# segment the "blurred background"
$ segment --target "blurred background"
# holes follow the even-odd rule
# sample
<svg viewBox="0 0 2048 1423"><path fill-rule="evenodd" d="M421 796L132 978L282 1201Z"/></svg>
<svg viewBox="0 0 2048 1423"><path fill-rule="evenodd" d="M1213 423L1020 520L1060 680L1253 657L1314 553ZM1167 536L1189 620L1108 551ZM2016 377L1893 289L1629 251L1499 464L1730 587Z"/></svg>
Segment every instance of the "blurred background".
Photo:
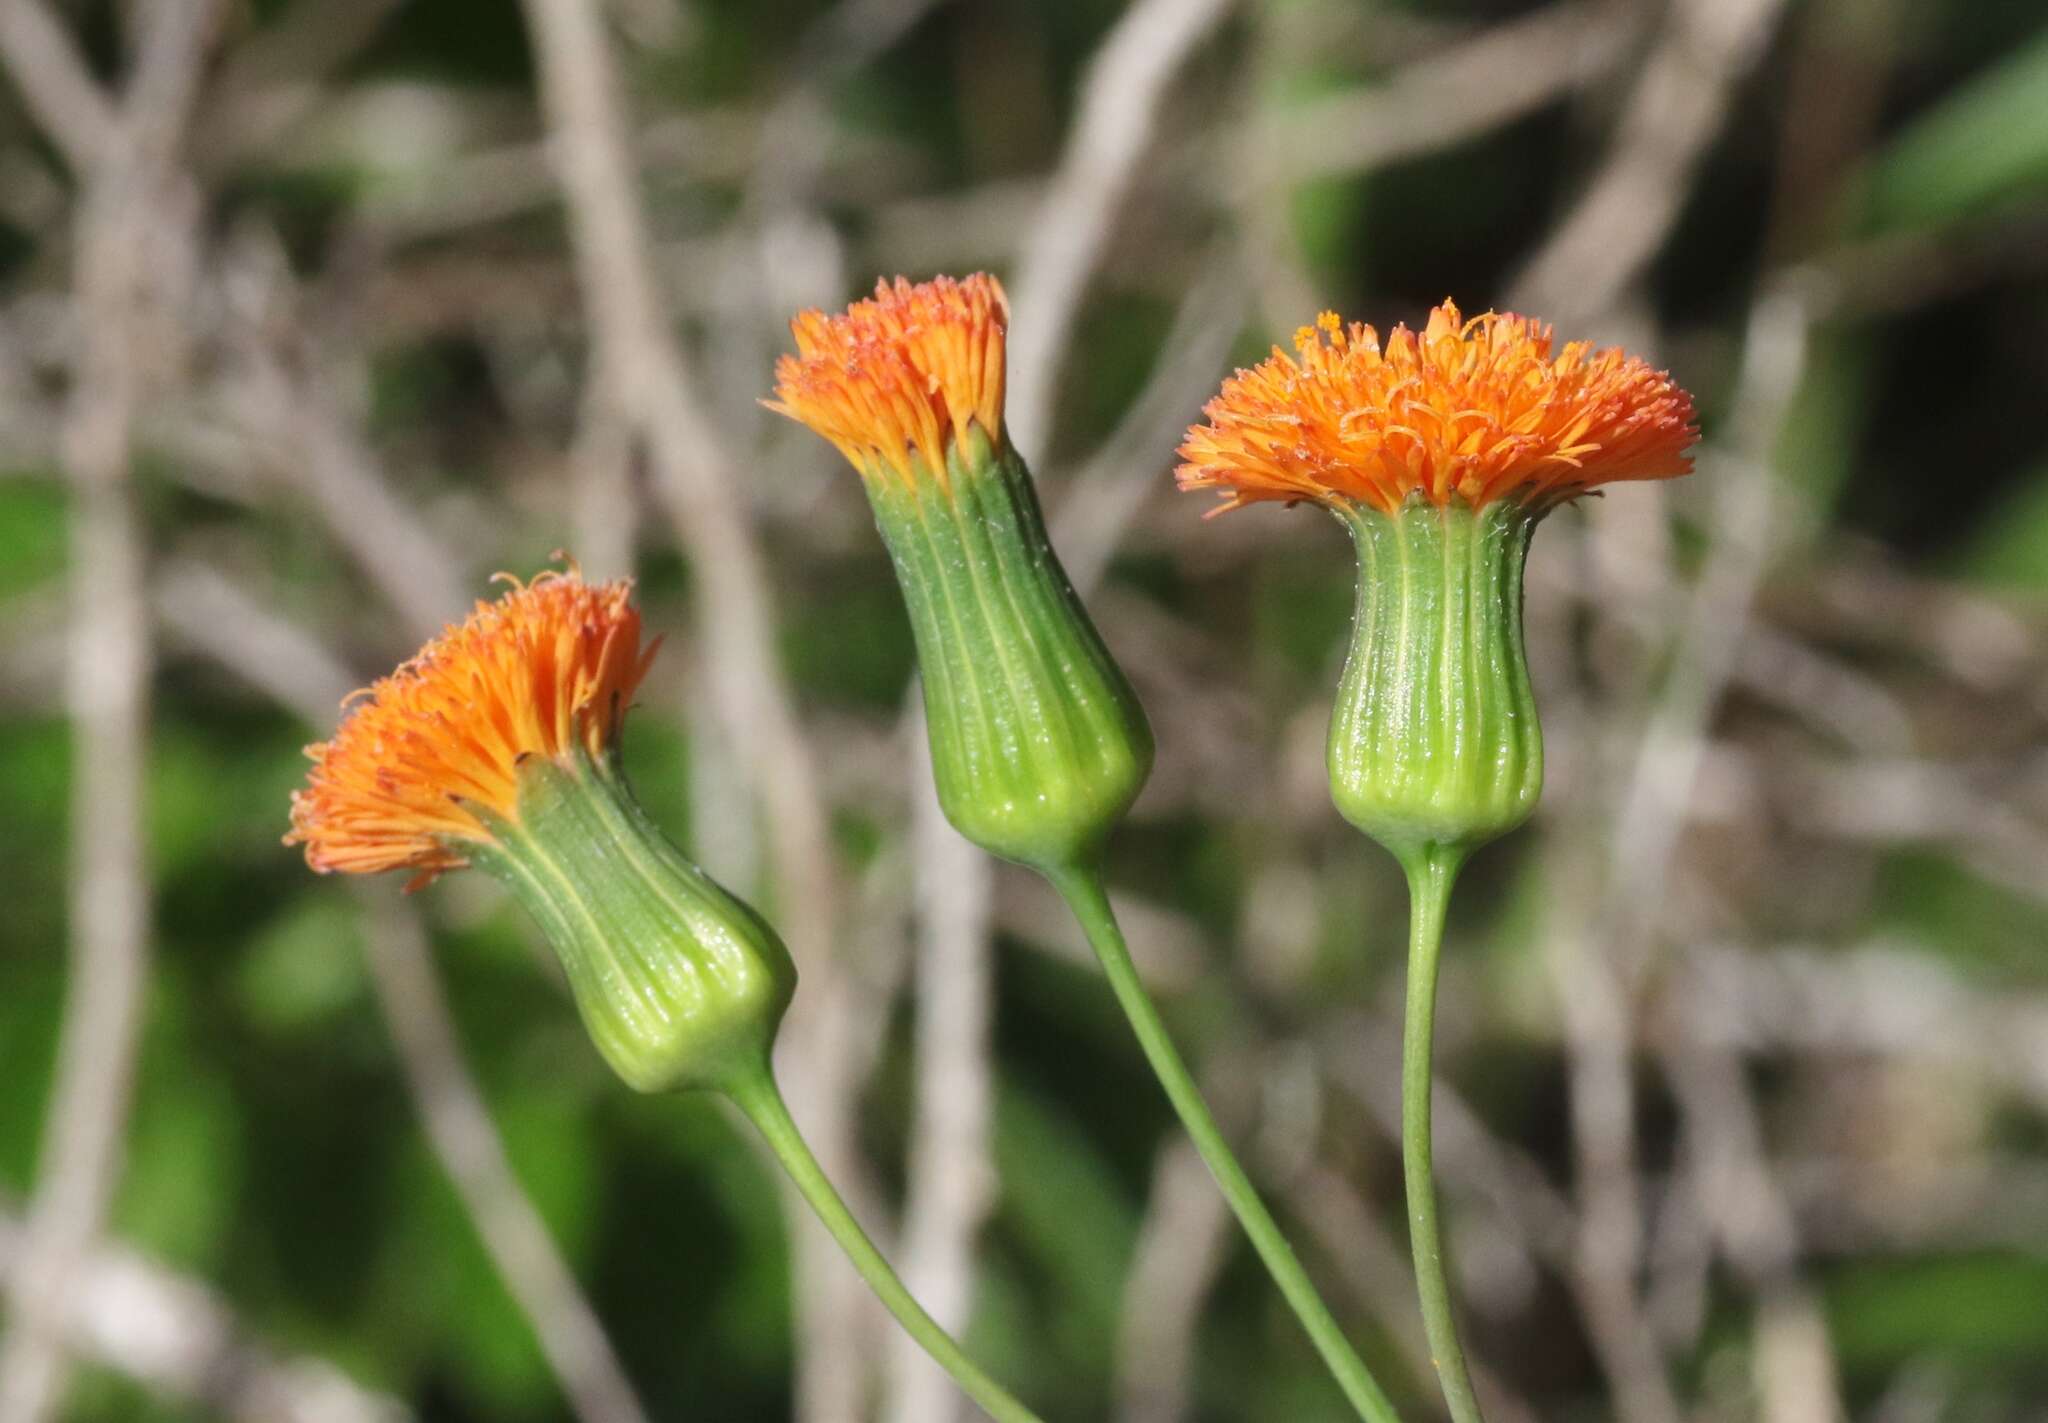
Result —
<svg viewBox="0 0 2048 1423"><path fill-rule="evenodd" d="M1169 485L1175 442L1223 377L1327 306L1386 327L1451 294L1645 352L1699 396L1706 433L1696 478L1587 501L1548 520L1531 568L1528 617L1551 766L1539 822L1476 860L1454 909L1443 985L1439 1157L1457 1278L1494 1423L2048 1419L2048 741L2048 45L2037 5L1950 0L0 0L0 1420L953 1423L964 1407L785 1209L770 1164L715 1102L635 1098L588 1048L536 930L480 875L403 898L398 882L319 880L281 843L289 793L345 691L388 669L507 570L529 575L566 549L593 575L637 574L649 623L668 638L625 748L639 793L685 846L781 924L805 973L780 1060L797 1117L922 1296L1048 1420L1342 1420L1347 1411L1186 1148L1075 931L1041 886L966 849L935 814L907 721L912 645L857 479L822 441L758 408L794 309L842 304L882 275L996 270L1013 296L1010 430L1038 471L1063 555L1153 715L1161 763L1112 855L1111 882L1178 1036L1351 1332L1411 1419L1439 1417L1409 1278L1394 1137L1405 902L1395 865L1330 811L1320 749L1349 619L1350 552L1330 521L1269 506L1210 523Z"/></svg>

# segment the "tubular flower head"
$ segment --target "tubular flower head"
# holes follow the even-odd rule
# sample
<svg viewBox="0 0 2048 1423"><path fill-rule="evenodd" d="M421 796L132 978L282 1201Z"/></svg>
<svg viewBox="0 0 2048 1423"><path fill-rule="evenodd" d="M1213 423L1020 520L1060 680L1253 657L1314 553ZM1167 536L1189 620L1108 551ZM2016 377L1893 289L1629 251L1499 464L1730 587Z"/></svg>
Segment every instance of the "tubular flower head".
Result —
<svg viewBox="0 0 2048 1423"><path fill-rule="evenodd" d="M1554 353L1550 328L1522 317L1489 313L1467 322L1449 301L1434 310L1420 335L1398 325L1383 345L1373 328L1325 314L1297 335L1298 360L1276 349L1267 361L1231 376L1181 448L1180 487L1223 491L1221 512L1260 500L1313 501L1335 513L1352 535L1360 566L1351 645L1336 698L1326 750L1333 798L1341 814L1400 857L1412 875L1448 855L1450 863L1528 819L1540 795L1544 755L1522 629L1523 570L1535 526L1551 507L1604 483L1685 475L1695 431L1693 402L1664 374L1620 350L1570 343Z"/></svg>
<svg viewBox="0 0 2048 1423"><path fill-rule="evenodd" d="M1605 483L1681 476L1692 469L1685 449L1697 439L1692 401L1668 376L1620 350L1573 341L1554 352L1551 328L1530 318L1490 312L1467 321L1452 301L1433 309L1420 335L1398 324L1383 345L1373 326L1343 323L1330 311L1296 333L1297 360L1276 347L1266 361L1232 376L1204 410L1210 423L1190 430L1176 477L1182 489L1218 489L1227 499L1215 514L1261 500L1344 502L1392 513L1415 494L1441 507L1459 499L1474 509L1506 497L1544 508Z"/></svg>
<svg viewBox="0 0 2048 1423"><path fill-rule="evenodd" d="M873 298L856 302L836 317L814 309L801 313L790 323L798 353L780 357L776 369L776 398L765 405L806 425L835 444L862 473L871 477L886 467L908 481L917 479L919 465L943 483L949 447L965 444L976 425L994 451L1002 451L1008 302L998 280L978 272L960 281L943 275L925 283L879 280Z"/></svg>
<svg viewBox="0 0 2048 1423"><path fill-rule="evenodd" d="M496 602L479 602L465 622L447 629L395 672L349 699L347 716L332 740L307 748L314 765L307 788L293 793L289 844L304 844L307 863L317 872L371 873L402 868L417 870L412 889L469 862L465 844L490 838L489 819L517 819L520 763L533 756L568 763L579 748L601 759L618 738L625 711L660 644L641 647L641 621L627 581L591 586L576 573L546 571L527 583L499 574L512 588Z"/></svg>
<svg viewBox="0 0 2048 1423"><path fill-rule="evenodd" d="M617 758L624 713L657 648L643 645L629 582L588 585L573 571L542 574L476 610L358 698L332 741L312 747L310 784L293 797L289 843L304 844L307 861L318 872L415 869L415 888L444 871L473 863L504 883L543 929L563 966L592 1041L621 1077L640 1090L731 1085L757 1076L794 989L795 969L775 931L674 849L631 796Z"/></svg>
<svg viewBox="0 0 2048 1423"><path fill-rule="evenodd" d="M799 353L778 361L775 408L830 439L857 468L894 563L915 636L940 805L963 835L990 852L1043 869L1088 854L1132 802L1150 769L1153 745L1141 708L1071 587L1049 543L1031 476L1002 433L1007 303L995 279L979 274L960 280L879 282L875 295L835 317L808 311L791 323Z"/></svg>

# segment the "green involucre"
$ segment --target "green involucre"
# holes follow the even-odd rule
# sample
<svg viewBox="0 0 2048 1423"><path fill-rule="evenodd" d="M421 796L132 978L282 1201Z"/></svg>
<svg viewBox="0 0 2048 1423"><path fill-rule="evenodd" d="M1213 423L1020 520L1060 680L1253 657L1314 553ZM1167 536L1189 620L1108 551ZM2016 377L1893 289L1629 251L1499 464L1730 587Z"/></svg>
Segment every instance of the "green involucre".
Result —
<svg viewBox="0 0 2048 1423"><path fill-rule="evenodd" d="M517 820L492 820L495 843L462 846L477 865L505 883L541 926L564 967L583 1022L600 1053L630 1086L647 1092L702 1087L727 1090L761 1070L795 988L796 969L777 933L750 908L714 882L670 844L633 798L614 759L581 758L573 766L534 756L521 765Z"/></svg>
<svg viewBox="0 0 2048 1423"><path fill-rule="evenodd" d="M867 472L864 479L881 533L892 555L913 628L939 799L950 821L972 842L999 856L1038 867L1072 864L1089 856L1128 808L1150 772L1154 744L1144 714L1077 597L1051 548L1030 476L1015 452L995 449L979 427L950 452L944 481L921 467L912 481L885 467Z"/></svg>
<svg viewBox="0 0 2048 1423"><path fill-rule="evenodd" d="M1542 736L1529 678L1522 626L1523 571L1531 534L1541 513L1510 499L1475 510L1459 501L1442 508L1417 495L1392 515L1356 506L1337 510L1354 537L1360 563L1353 637L1330 727L1327 752L1333 799L1344 817L1407 862L1431 845L1469 850L1517 827L1533 813L1542 787Z"/></svg>

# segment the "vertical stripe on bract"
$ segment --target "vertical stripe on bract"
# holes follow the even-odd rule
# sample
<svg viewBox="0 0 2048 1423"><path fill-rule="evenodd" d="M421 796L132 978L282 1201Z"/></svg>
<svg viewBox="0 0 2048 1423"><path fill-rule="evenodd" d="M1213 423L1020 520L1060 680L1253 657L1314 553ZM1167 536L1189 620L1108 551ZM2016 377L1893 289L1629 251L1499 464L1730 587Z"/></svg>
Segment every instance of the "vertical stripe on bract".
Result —
<svg viewBox="0 0 2048 1423"><path fill-rule="evenodd" d="M1433 310L1421 334L1397 325L1383 345L1375 328L1325 313L1295 335L1296 356L1275 347L1267 360L1231 376L1204 410L1209 423L1190 429L1176 478L1183 489L1217 489L1227 497L1219 512L1261 500L1345 500L1392 513L1415 491L1441 506L1458 498L1475 508L1505 496L1548 501L1612 481L1671 477L1691 472L1687 449L1697 438L1692 400L1669 376L1621 350L1572 341L1554 353L1550 327L1512 314L1487 313L1467 321L1449 300Z"/></svg>
<svg viewBox="0 0 2048 1423"><path fill-rule="evenodd" d="M615 741L623 712L651 663L660 640L641 648L641 624L628 581L589 585L573 570L544 572L528 583L500 574L512 588L495 602L484 602L386 678L348 698L344 720L331 740L307 748L314 765L305 788L294 793L288 844L304 844L307 861L317 871L372 872L404 867L419 870L423 881L467 861L445 841L490 837L476 810L516 819L519 762L530 755L568 761L579 744L597 757Z"/></svg>

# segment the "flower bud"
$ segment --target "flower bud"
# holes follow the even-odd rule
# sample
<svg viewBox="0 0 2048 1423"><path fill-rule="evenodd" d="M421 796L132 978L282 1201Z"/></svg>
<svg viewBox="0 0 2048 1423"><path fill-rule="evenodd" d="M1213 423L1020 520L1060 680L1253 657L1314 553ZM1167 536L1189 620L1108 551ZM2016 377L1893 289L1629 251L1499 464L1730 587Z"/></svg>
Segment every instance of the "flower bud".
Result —
<svg viewBox="0 0 2048 1423"><path fill-rule="evenodd" d="M1150 770L1154 744L1143 711L1073 590L1050 545L1030 474L1003 437L1002 410L1006 306L993 278L886 284L840 317L807 312L792 323L799 353L779 363L776 408L830 438L859 470L898 576L917 647L939 803L962 835L991 853L1041 868L1069 865L1089 856L1133 801Z"/></svg>
<svg viewBox="0 0 2048 1423"><path fill-rule="evenodd" d="M628 1084L643 1091L731 1085L760 1073L795 986L794 963L773 929L670 846L632 797L616 759L624 712L656 649L640 646L640 625L627 582L590 586L573 573L543 575L475 611L357 699L333 739L308 750L315 764L307 787L293 796L291 843L302 843L312 869L358 873L411 868L416 888L444 872L474 864L501 880L542 926L568 977L581 1017L601 1054Z"/></svg>

